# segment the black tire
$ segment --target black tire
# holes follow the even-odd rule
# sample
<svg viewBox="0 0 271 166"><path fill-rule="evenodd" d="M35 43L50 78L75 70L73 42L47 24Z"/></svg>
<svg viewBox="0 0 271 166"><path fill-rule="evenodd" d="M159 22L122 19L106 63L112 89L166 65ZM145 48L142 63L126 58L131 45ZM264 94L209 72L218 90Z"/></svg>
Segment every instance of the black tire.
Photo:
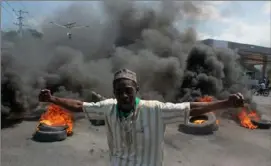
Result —
<svg viewBox="0 0 271 166"><path fill-rule="evenodd" d="M257 91L255 91L254 94L256 96L260 95L261 94Z"/></svg>
<svg viewBox="0 0 271 166"><path fill-rule="evenodd" d="M58 131L42 131L38 130L34 133L33 138L33 140L40 142L51 142L62 141L66 139L67 138L67 134L66 130Z"/></svg>
<svg viewBox="0 0 271 166"><path fill-rule="evenodd" d="M41 123L38 127L40 131L50 131L54 132L55 131L62 131L67 129L69 127L67 125L63 126L51 126Z"/></svg>
<svg viewBox="0 0 271 166"><path fill-rule="evenodd" d="M190 117L189 120L188 124L182 125L179 126L179 130L180 130L185 133L189 134L200 135L211 134L215 131L218 130L218 125L216 123L216 118L215 114L210 112L211 113L202 114L204 115ZM207 120L205 122L201 124L197 124L193 123L192 122L194 118L202 118Z"/></svg>
<svg viewBox="0 0 271 166"><path fill-rule="evenodd" d="M101 126L105 125L105 121L103 120L90 120L91 124L95 126Z"/></svg>
<svg viewBox="0 0 271 166"><path fill-rule="evenodd" d="M252 124L256 126L258 126L259 129L270 129L271 127L271 121L265 120L261 120L257 121L253 119L251 119Z"/></svg>
<svg viewBox="0 0 271 166"><path fill-rule="evenodd" d="M266 90L263 92L263 96L268 97L270 92L268 91L270 90Z"/></svg>

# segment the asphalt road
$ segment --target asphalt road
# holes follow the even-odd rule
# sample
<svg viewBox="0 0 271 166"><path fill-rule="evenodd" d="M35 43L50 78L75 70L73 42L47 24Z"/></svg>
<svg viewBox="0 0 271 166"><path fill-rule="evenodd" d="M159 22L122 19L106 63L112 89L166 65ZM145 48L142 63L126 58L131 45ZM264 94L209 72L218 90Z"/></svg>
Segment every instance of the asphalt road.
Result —
<svg viewBox="0 0 271 166"><path fill-rule="evenodd" d="M165 156L164 160L165 166L218 166L271 166L271 130L249 130L241 127L232 121L224 119L220 119L220 128L215 134L207 136L195 136L181 133L177 131L177 125L171 125L167 127L165 138ZM104 166L108 165L108 155L105 131L104 127L93 127L85 119L76 122L75 130L75 134L64 141L53 143L39 143L31 140L31 136L35 128L36 122L24 122L12 128L2 129L1 134L1 166L74 166L78 165L83 166ZM266 116L271 117L271 98L256 97L255 100L259 105Z"/></svg>

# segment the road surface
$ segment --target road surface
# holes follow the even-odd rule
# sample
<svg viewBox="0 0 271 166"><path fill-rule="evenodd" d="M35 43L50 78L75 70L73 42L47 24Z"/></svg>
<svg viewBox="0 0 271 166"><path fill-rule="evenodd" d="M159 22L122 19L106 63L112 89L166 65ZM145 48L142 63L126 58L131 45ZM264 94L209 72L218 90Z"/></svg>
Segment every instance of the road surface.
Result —
<svg viewBox="0 0 271 166"><path fill-rule="evenodd" d="M215 134L207 136L196 136L181 133L177 131L177 125L173 125L167 126L165 137L165 158L164 162L165 166L254 166L271 166L271 130L249 130L241 127L232 121L224 119L220 119L220 128ZM64 141L53 143L39 143L31 140L31 135L35 128L36 122L24 122L13 128L2 129L1 134L2 138L1 147L1 166L74 166L78 165L83 166L104 166L108 165L108 151L104 127L94 127L89 124L87 120L83 119L76 122L75 130L75 134ZM256 97L254 100L258 103L264 113L270 118L271 116L271 98L266 98Z"/></svg>

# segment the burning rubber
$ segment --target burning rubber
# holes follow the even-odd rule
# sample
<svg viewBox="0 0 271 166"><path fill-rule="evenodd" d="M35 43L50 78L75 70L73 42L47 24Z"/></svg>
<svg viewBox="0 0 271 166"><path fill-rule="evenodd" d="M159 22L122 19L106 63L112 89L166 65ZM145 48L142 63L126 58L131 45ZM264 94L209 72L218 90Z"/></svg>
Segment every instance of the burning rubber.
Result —
<svg viewBox="0 0 271 166"><path fill-rule="evenodd" d="M45 129L45 132L44 130L40 130L40 129L36 131L33 136L33 140L41 142L49 142L62 141L66 139L67 138L67 134L66 130L64 126L62 127L55 128L54 126L54 128L50 128L50 126L45 127L47 128L41 128L41 129Z"/></svg>
<svg viewBox="0 0 271 166"><path fill-rule="evenodd" d="M194 116L190 117L187 124L179 126L180 128L178 129L185 133L189 134L200 135L211 134L218 129L218 126L215 114L211 112L209 113L207 113L200 116Z"/></svg>
<svg viewBox="0 0 271 166"><path fill-rule="evenodd" d="M61 131L65 130L69 127L67 125L61 126L50 126L42 123L41 125L40 123L38 129L41 131L46 131L47 132L48 131L50 132Z"/></svg>
<svg viewBox="0 0 271 166"><path fill-rule="evenodd" d="M189 134L200 135L211 134L215 131L218 130L218 119L217 121L215 114L212 112L210 112L199 116L195 116L189 117L188 123L184 125L180 125L179 128L179 130L185 133ZM209 102L213 101L213 97L209 96L205 96L203 97L198 99L199 102Z"/></svg>
<svg viewBox="0 0 271 166"><path fill-rule="evenodd" d="M271 127L271 121L260 119L262 120L259 120L251 119L252 124L256 126L260 129L270 129Z"/></svg>
<svg viewBox="0 0 271 166"><path fill-rule="evenodd" d="M72 116L68 111L61 108L53 104L48 106L48 108L44 114L43 113L36 128L36 130L33 135L33 140L41 142L52 142L66 140L67 136L71 136L73 132L73 127L74 121Z"/></svg>

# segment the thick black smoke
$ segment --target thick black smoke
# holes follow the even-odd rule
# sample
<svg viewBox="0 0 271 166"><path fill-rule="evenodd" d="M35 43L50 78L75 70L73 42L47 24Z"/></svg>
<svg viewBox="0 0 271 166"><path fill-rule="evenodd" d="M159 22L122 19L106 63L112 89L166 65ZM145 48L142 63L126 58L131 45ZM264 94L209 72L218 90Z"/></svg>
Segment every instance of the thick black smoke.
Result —
<svg viewBox="0 0 271 166"><path fill-rule="evenodd" d="M197 43L197 34L193 28L177 30L174 26L175 18L181 19L182 14L192 13L196 15L199 9L192 2L180 2L176 3L170 2L152 2L156 7L155 9L144 7L148 4L140 5L125 1L112 2L98 2L102 12L98 14L96 10L97 6L93 7L86 2L73 4L68 8L54 13L44 21L42 26L43 34L43 39L33 37L27 33L21 38L6 39L3 43L8 48L2 51L1 77L2 81L2 112L18 112L33 111L38 105L37 97L41 88L50 88L55 95L90 100L92 89L105 97L112 97L112 78L115 71L121 68L129 68L137 73L141 90L140 95L146 99L157 99L163 101L190 101L200 96L208 94L224 99L228 94L239 91L246 93L242 79L242 70L238 62L239 56L229 49L217 49ZM78 25L90 25L90 28L72 30L73 38L69 40L65 29L49 24L50 21L56 21L61 24L76 21Z"/></svg>

